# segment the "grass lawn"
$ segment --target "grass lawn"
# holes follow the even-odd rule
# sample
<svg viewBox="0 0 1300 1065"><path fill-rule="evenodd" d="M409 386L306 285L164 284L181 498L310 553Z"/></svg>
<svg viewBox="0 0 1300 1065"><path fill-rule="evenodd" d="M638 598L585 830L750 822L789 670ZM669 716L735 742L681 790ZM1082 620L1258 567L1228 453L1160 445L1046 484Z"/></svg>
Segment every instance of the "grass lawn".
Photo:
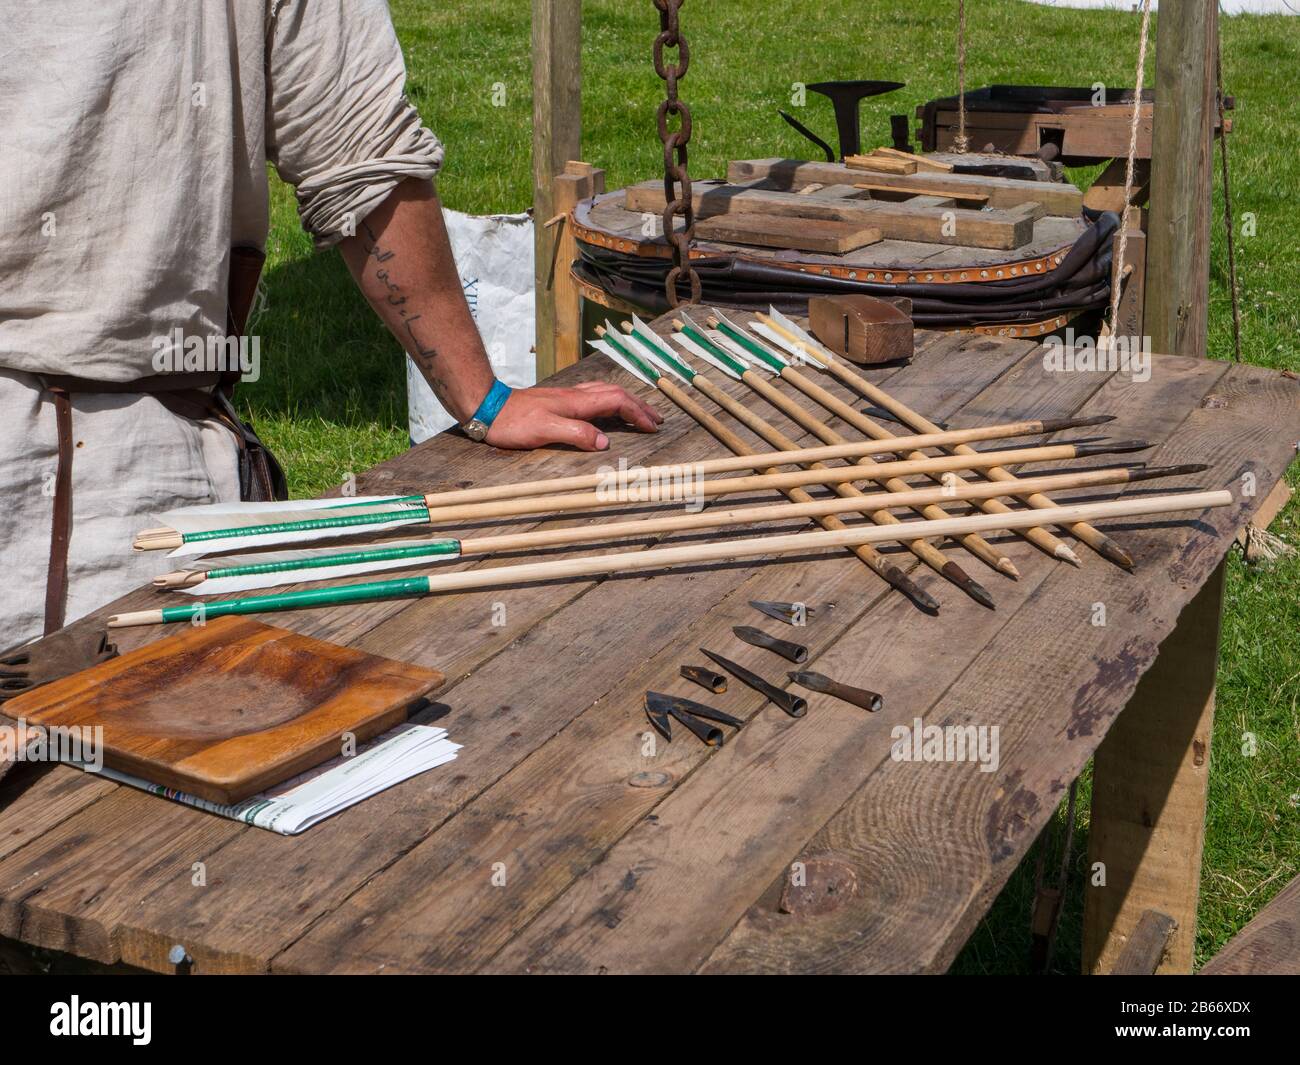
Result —
<svg viewBox="0 0 1300 1065"><path fill-rule="evenodd" d="M906 89L863 105L865 143L888 143L888 116L955 89L954 5L948 0L830 0L793 6L768 0L716 0L685 5L682 20L693 59L680 91L695 113L690 165L694 176L721 176L729 159L782 154L806 157L810 146L775 116L777 107L789 108L792 83L839 78L888 78L907 82ZM1229 573L1197 951L1198 965L1217 951L1300 867L1300 657L1293 635L1300 630L1300 556L1252 569L1233 556ZM242 390L240 399L286 464L294 495L312 494L406 448L405 373L400 351L355 291L337 254L315 256L298 226L291 191L275 183L267 281L268 304L256 323L265 358L263 380ZM392 8L409 69L409 94L448 148L439 190L448 206L470 213L520 211L531 204L529 0L486 0L457 4L393 0ZM1231 143L1238 233L1248 212L1255 232L1237 240L1247 361L1300 370L1294 338L1300 327L1300 242L1292 216L1300 184L1294 146L1300 138L1300 111L1294 103L1294 77L1300 66L1300 20L1243 16L1222 20L1225 81L1238 100ZM968 84L1130 85L1133 80L1139 20L1128 12L1050 9L1014 0L985 0L969 10ZM606 168L610 188L655 176L663 163L653 119L663 88L649 61L658 18L650 0L587 0L584 6L584 158ZM1000 973L1026 969L1032 852L960 956L954 971ZM1214 358L1232 358L1221 201L1216 190L1209 347ZM1077 874L1057 950L1057 969L1077 972L1083 888ZM828 104L814 97L799 117L829 139L833 128ZM1292 503L1273 530L1299 543L1300 505ZM1082 872L1088 805L1084 775L1076 871ZM505 107L492 105L495 84L506 86ZM1243 754L1245 732L1257 737L1254 755Z"/></svg>

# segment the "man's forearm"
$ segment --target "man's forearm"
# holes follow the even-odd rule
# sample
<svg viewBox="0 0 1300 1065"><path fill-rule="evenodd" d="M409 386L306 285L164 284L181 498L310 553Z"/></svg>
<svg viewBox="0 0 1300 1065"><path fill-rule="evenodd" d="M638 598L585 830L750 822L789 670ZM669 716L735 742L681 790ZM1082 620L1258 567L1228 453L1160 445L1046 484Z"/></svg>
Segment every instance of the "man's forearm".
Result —
<svg viewBox="0 0 1300 1065"><path fill-rule="evenodd" d="M464 296L453 258L439 200L430 181L406 181L360 223L357 234L340 243L342 254L364 295L425 376L441 403L459 421L465 421L476 411L495 378Z"/></svg>

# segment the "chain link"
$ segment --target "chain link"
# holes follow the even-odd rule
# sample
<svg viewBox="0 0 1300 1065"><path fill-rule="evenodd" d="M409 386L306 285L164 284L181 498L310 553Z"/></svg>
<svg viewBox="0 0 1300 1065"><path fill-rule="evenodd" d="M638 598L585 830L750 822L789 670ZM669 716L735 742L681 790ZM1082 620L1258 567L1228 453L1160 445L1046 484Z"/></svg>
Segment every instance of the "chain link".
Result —
<svg viewBox="0 0 1300 1065"><path fill-rule="evenodd" d="M679 11L685 0L652 0L660 14L660 32L654 42L654 69L666 83L666 99L659 105L657 117L658 128L664 151L665 208L662 215L664 236L672 246L674 264L664 282L669 305L675 308L683 302L678 292L678 281L684 274L690 285L689 303L699 303L701 298L701 281L689 258L695 223L691 184L688 171L688 145L691 135L691 115L689 107L678 98L678 81L686 75L689 64L689 46L679 27ZM677 51L676 62L670 63L665 60L665 49ZM670 115L678 119L678 129L669 130ZM684 224L681 230L676 230L676 220L680 214Z"/></svg>

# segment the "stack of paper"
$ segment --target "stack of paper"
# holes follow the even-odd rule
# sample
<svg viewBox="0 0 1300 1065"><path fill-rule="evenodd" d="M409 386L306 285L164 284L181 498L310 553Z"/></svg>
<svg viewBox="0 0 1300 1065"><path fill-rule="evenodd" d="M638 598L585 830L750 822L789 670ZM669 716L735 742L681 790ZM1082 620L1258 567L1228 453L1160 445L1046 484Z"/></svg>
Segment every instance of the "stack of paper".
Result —
<svg viewBox="0 0 1300 1065"><path fill-rule="evenodd" d="M295 835L329 817L392 786L455 759L460 746L448 740L445 728L403 724L363 745L354 756L335 758L264 793L234 805L223 805L163 787L106 767L97 770L105 777L196 808L285 835ZM95 769L83 763L79 767L94 773Z"/></svg>

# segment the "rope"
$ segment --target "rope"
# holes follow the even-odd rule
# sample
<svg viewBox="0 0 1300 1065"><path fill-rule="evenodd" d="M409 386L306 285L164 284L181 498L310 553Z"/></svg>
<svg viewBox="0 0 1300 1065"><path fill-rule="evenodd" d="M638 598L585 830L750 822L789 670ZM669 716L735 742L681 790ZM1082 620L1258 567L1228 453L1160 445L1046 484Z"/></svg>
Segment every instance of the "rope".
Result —
<svg viewBox="0 0 1300 1065"><path fill-rule="evenodd" d="M1111 326L1110 343L1114 344L1115 330L1118 324L1118 309L1125 276L1124 264L1128 235L1130 201L1132 194L1142 99L1142 90L1149 39L1151 0L1143 0L1139 48L1133 94L1133 104L1130 126L1130 139L1126 162L1124 194L1115 270L1115 281L1112 286L1110 317Z"/></svg>
<svg viewBox="0 0 1300 1065"><path fill-rule="evenodd" d="M958 79L958 130L953 142L956 152L964 154L969 151L969 138L966 132L965 78L966 52L966 20L964 0L958 0L958 48L957 57Z"/></svg>
<svg viewBox="0 0 1300 1065"><path fill-rule="evenodd" d="M1231 197L1228 134L1225 112L1221 54L1221 36L1216 35L1216 65L1217 109L1220 133L1220 145L1224 202L1224 218L1233 329L1234 358L1239 364L1242 360L1241 343L1241 322L1238 283L1235 261L1234 221Z"/></svg>

